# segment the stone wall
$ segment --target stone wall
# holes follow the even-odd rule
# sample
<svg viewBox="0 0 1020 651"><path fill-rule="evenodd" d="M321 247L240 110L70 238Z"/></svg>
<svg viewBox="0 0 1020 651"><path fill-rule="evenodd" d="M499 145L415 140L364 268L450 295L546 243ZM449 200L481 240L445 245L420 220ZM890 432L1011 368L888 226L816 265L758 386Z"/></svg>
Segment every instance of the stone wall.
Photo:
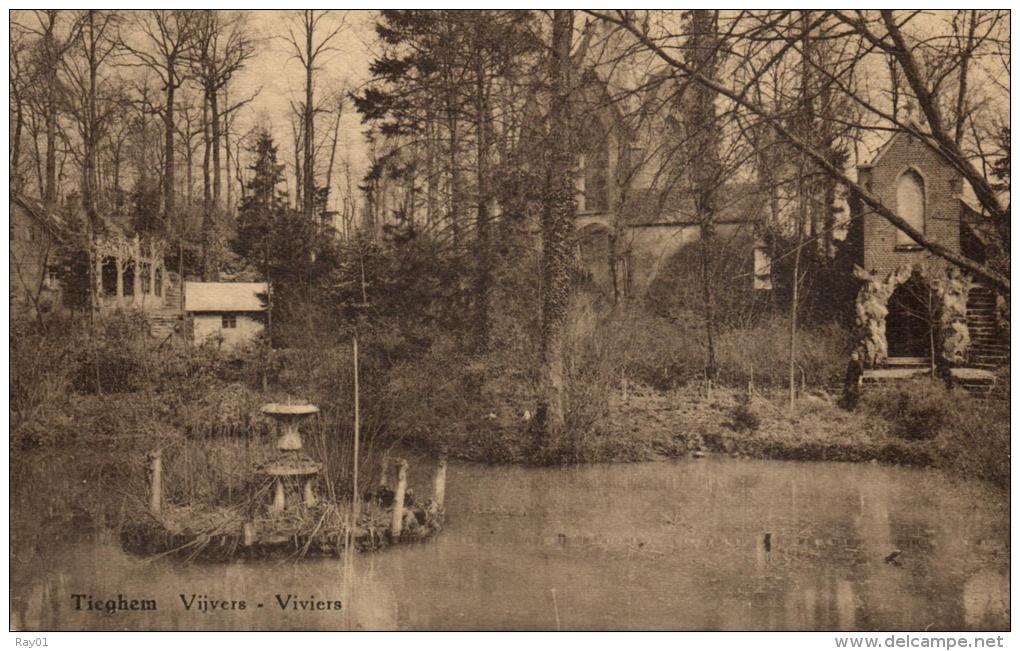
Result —
<svg viewBox="0 0 1020 651"><path fill-rule="evenodd" d="M888 360L888 342L886 336L886 318L888 314L888 301L898 287L916 273L934 290L939 299L939 339L940 361L948 365L965 363L970 342L967 320L967 299L972 284L971 280L957 269L928 258L914 264L905 264L890 272L870 272L855 266L855 276L864 282L856 298L855 315L857 349L865 366L871 367L880 366Z"/></svg>

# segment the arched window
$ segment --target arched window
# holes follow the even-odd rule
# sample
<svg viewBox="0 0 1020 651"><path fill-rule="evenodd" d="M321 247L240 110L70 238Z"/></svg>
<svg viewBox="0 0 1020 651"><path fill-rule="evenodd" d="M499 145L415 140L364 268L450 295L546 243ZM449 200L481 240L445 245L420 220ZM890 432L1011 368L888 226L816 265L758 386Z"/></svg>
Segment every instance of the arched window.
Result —
<svg viewBox="0 0 1020 651"><path fill-rule="evenodd" d="M922 179L914 170L909 170L900 175L896 188L896 213L917 230L924 234L925 228L925 199L924 184ZM916 242L902 230L897 230L896 246L917 246Z"/></svg>

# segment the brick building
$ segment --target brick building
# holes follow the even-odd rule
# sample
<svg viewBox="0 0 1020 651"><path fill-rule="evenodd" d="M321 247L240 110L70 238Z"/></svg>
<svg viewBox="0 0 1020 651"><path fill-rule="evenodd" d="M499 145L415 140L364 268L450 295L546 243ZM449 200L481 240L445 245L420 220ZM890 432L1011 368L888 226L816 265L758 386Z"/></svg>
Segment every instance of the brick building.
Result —
<svg viewBox="0 0 1020 651"><path fill-rule="evenodd" d="M873 367L887 366L918 367L945 362L954 367L968 366L992 368L1008 362L1008 334L996 313L997 298L992 290L970 279L942 258L932 255L881 216L867 209L861 201L852 202L854 217L849 236L857 249L860 267L856 275L866 282L857 301L857 317L866 361ZM867 164L858 166L860 183L929 239L983 263L986 253L980 233L983 215L968 202L963 176L936 150L934 145L907 131L897 131Z"/></svg>

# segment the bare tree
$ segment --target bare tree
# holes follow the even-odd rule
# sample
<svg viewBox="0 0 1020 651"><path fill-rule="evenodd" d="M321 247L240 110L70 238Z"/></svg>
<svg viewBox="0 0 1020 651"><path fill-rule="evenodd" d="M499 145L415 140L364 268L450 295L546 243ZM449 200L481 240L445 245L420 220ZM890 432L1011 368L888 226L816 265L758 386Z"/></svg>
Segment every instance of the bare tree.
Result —
<svg viewBox="0 0 1020 651"><path fill-rule="evenodd" d="M338 23L330 28L321 22L332 12L309 10L302 10L289 27L286 39L293 49L294 55L301 63L305 71L305 95L302 124L303 148L303 211L309 220L314 219L316 193L315 178L315 130L314 75L323 56L337 50L333 43L346 26L346 15L342 14Z"/></svg>
<svg viewBox="0 0 1020 651"><path fill-rule="evenodd" d="M744 111L757 117L772 129L792 148L808 158L822 172L851 190L872 210L913 239L917 244L1008 293L1011 282L1006 274L988 265L977 262L928 237L901 217L866 188L856 182L823 151L804 140L784 118L754 100L750 89L758 80L751 77L742 89L701 73L673 53L674 34L653 34L647 22L642 22L630 11L592 11L592 15L625 29L662 62L691 82L709 87ZM906 41L902 29L905 20L899 20L886 10L876 18L866 17L863 13L835 12L826 13L850 28L850 34L863 40L862 52L877 49L892 56L919 103L926 120L926 128L889 113L859 94L841 88L849 98L870 115L895 128L907 131L933 146L972 186L991 223L995 226L1008 245L1009 211L1003 207L990 182L980 174L973 162L955 142L953 130L947 128L934 88L937 80L926 76Z"/></svg>
<svg viewBox="0 0 1020 651"><path fill-rule="evenodd" d="M76 120L82 145L81 186L82 205L92 228L96 225L97 211L99 148L109 121L119 108L120 100L108 83L100 90L100 72L105 63L114 55L116 48L115 31L120 18L116 13L93 10L84 10L79 20L80 27L76 44L79 56L65 58L62 67L69 82L69 103L70 111Z"/></svg>
<svg viewBox="0 0 1020 651"><path fill-rule="evenodd" d="M21 173L20 169L22 136L25 126L25 116L29 78L28 63L28 47L24 30L19 28L12 20L9 47L9 96L10 114L14 121L11 131L9 150L10 180L12 185L20 186Z"/></svg>
<svg viewBox="0 0 1020 651"><path fill-rule="evenodd" d="M151 10L137 14L132 26L143 36L139 44L122 36L120 40L123 48L134 56L135 62L130 65L142 66L152 71L161 82L165 95L163 107L164 134L163 169L163 208L164 218L168 224L174 219L176 187L175 170L175 92L184 83L188 70L187 62L194 49L197 18L194 12L183 10Z"/></svg>
<svg viewBox="0 0 1020 651"><path fill-rule="evenodd" d="M255 41L248 28L247 14L210 10L201 12L196 20L195 45L191 61L194 76L204 92L204 100L208 108L210 132L212 183L212 203L219 206L221 191L221 172L222 112L219 104L220 94L234 76L256 54Z"/></svg>
<svg viewBox="0 0 1020 651"><path fill-rule="evenodd" d="M38 36L33 82L36 104L44 125L45 143L45 176L41 183L41 193L44 203L51 208L55 205L58 192L58 181L57 142L61 135L59 127L59 115L61 110L63 89L61 77L57 73L66 55L76 42L79 26L76 20L65 24L61 19L64 12L56 10L41 10L33 12L36 21L26 28Z"/></svg>

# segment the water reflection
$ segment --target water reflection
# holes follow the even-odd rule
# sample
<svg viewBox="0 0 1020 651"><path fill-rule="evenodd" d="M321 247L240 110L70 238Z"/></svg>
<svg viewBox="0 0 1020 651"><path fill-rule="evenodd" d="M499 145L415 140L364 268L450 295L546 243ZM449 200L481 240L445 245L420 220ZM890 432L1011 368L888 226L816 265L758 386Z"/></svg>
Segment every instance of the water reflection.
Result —
<svg viewBox="0 0 1020 651"><path fill-rule="evenodd" d="M182 565L168 560L146 561L125 555L107 538L47 539L22 534L12 545L12 627L20 629L556 629L812 630L1008 628L1008 506L980 486L952 485L933 473L887 467L704 459L687 462L589 466L561 469L493 468L453 464L448 476L448 528L434 542L339 560L234 563L227 565ZM70 594L156 598L159 611L106 614L75 610ZM246 608L199 612L184 610L180 594L246 602ZM279 608L276 593L301 601L342 599L341 612ZM14 498L18 509L29 509L40 494L21 483Z"/></svg>

